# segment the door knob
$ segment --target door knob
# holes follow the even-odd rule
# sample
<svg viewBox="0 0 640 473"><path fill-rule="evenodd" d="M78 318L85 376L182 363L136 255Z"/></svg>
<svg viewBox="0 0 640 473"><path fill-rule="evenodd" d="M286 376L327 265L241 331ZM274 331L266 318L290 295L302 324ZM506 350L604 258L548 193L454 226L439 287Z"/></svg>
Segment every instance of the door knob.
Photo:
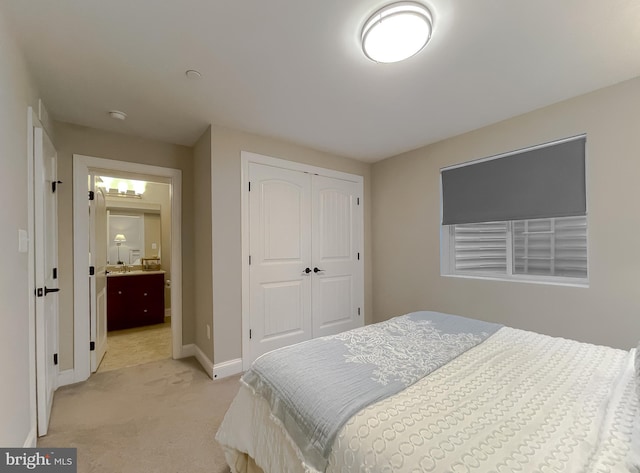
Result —
<svg viewBox="0 0 640 473"><path fill-rule="evenodd" d="M317 267L315 267L313 271L315 272L313 273L324 272L324 270L320 269Z"/></svg>
<svg viewBox="0 0 640 473"><path fill-rule="evenodd" d="M58 288L49 288L45 287L44 290L45 297L48 293L58 292L61 290Z"/></svg>
<svg viewBox="0 0 640 473"><path fill-rule="evenodd" d="M307 274L308 274L312 271L311 270L308 266L307 268L305 268L303 272Z"/></svg>

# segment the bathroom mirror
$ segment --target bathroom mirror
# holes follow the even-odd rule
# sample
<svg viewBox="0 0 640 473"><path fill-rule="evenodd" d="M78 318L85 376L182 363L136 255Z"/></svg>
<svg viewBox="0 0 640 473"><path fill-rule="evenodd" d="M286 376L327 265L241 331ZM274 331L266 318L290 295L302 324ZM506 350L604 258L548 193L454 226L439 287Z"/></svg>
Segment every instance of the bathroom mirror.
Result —
<svg viewBox="0 0 640 473"><path fill-rule="evenodd" d="M142 265L144 259L153 259L158 268L161 264L161 247L170 237L167 231L170 218L166 211L170 206L170 193L167 185L122 177L106 176L96 176L96 184L104 194L107 211L107 264L114 265ZM160 221L166 219L166 223Z"/></svg>
<svg viewBox="0 0 640 473"><path fill-rule="evenodd" d="M144 256L145 247L144 224L144 214L120 214L109 211L108 218L108 251L107 258L108 264L120 264L135 265L140 264L140 258Z"/></svg>

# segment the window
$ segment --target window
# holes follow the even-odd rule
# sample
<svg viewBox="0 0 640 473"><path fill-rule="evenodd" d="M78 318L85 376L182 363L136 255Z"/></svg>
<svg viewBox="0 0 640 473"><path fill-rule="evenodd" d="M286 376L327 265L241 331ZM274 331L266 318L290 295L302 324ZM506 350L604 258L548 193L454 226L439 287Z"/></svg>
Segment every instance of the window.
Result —
<svg viewBox="0 0 640 473"><path fill-rule="evenodd" d="M441 171L442 193L442 272L446 275L454 275L575 284L586 284L588 276L585 159L586 137L583 135L446 168Z"/></svg>
<svg viewBox="0 0 640 473"><path fill-rule="evenodd" d="M556 218L452 225L448 226L448 269L447 274L483 277L495 277L513 279L582 283L587 280L587 222L585 216Z"/></svg>

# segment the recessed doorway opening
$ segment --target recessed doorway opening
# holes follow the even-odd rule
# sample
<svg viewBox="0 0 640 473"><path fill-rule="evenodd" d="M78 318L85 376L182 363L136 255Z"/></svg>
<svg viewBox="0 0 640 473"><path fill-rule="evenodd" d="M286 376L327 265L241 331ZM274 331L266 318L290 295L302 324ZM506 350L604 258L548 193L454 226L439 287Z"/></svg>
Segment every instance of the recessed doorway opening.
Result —
<svg viewBox="0 0 640 473"><path fill-rule="evenodd" d="M181 358L182 352L181 178L181 170L78 155L74 155L74 331L74 377L76 382L86 380L92 372L116 369L166 358Z"/></svg>

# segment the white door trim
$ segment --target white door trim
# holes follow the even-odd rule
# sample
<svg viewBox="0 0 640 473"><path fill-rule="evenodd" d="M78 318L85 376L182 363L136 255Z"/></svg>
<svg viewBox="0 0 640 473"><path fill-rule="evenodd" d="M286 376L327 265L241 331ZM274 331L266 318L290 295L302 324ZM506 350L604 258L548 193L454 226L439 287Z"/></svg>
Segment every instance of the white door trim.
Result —
<svg viewBox="0 0 640 473"><path fill-rule="evenodd" d="M244 329L250 325L250 290L249 267L248 261L250 249L249 232L249 197L247 192L249 183L249 164L254 163L266 165L339 179L359 183L365 182L363 176L351 174L343 172L286 160L267 156L241 150L241 233L242 255L241 263L242 271L242 313L241 322L242 358L242 368L244 372L250 368L249 331Z"/></svg>
<svg viewBox="0 0 640 473"><path fill-rule="evenodd" d="M90 376L89 327L89 281L88 277L89 259L88 237L89 227L87 189L89 170L111 171L132 173L141 175L166 178L171 187L171 291L172 319L171 323L172 333L172 355L174 359L182 358L182 243L181 239L182 177L182 170L73 154L73 217L74 263L74 382L84 381Z"/></svg>
<svg viewBox="0 0 640 473"><path fill-rule="evenodd" d="M28 221L27 225L28 237L28 291L29 333L28 341L29 347L29 373L30 397L29 401L30 409L30 434L24 446L35 447L37 435L37 401L36 368L36 339L35 316L35 212L34 185L34 139L33 128L37 120L33 109L30 105L27 110L27 160L28 174L27 185Z"/></svg>

